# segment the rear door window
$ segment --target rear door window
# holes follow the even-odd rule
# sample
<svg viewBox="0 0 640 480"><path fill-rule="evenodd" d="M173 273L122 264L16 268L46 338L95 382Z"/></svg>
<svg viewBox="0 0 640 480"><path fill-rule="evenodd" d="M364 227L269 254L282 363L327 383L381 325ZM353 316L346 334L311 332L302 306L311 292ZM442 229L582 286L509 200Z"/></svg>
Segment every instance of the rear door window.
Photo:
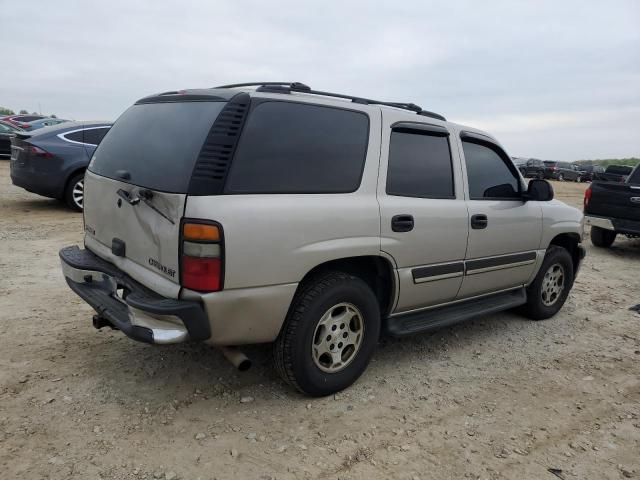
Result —
<svg viewBox="0 0 640 480"><path fill-rule="evenodd" d="M448 137L444 135L433 135L428 132L404 129L394 129L391 133L387 176L386 193L390 195L429 198L454 198L453 171Z"/></svg>
<svg viewBox="0 0 640 480"><path fill-rule="evenodd" d="M256 106L248 117L226 181L225 192L235 194L264 193L268 194L285 193L342 193L353 192L359 187L367 151L369 123L367 115L361 112L322 106L290 102L267 101Z"/></svg>
<svg viewBox="0 0 640 480"><path fill-rule="evenodd" d="M214 121L226 103L217 101L186 101L182 102L147 103L133 105L117 120L98 147L89 166L89 170L97 174L122 181L123 172L127 174L129 183L155 190L174 193L186 193L196 161Z"/></svg>

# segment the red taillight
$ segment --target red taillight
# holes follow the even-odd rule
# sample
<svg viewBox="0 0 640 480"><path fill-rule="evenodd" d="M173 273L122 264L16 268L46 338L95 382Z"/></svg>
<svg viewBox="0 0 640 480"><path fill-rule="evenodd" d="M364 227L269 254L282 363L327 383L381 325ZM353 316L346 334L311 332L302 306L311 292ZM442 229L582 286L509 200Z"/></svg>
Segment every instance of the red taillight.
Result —
<svg viewBox="0 0 640 480"><path fill-rule="evenodd" d="M48 158L52 158L53 156L52 154L44 150L39 147L33 145L29 147L29 153L36 156L41 157Z"/></svg>
<svg viewBox="0 0 640 480"><path fill-rule="evenodd" d="M584 199L584 208L586 209L588 205L592 195L592 191L591 186L585 190Z"/></svg>
<svg viewBox="0 0 640 480"><path fill-rule="evenodd" d="M222 228L216 224L199 222L185 219L181 226L181 285L186 288L203 292L210 292L222 290L223 285L223 241Z"/></svg>
<svg viewBox="0 0 640 480"><path fill-rule="evenodd" d="M182 260L182 286L193 290L202 291L216 291L220 290L221 284L221 258L202 258L183 255Z"/></svg>

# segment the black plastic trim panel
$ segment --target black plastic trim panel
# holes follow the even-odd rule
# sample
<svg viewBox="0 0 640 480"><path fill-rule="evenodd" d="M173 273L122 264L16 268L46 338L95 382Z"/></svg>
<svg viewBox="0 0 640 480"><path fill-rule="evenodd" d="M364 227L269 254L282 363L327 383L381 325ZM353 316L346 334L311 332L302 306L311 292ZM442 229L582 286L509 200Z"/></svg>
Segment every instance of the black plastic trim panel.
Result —
<svg viewBox="0 0 640 480"><path fill-rule="evenodd" d="M239 93L229 100L214 122L208 134L194 167L189 187L189 195L215 195L222 194L227 175L247 117L251 100L248 93Z"/></svg>
<svg viewBox="0 0 640 480"><path fill-rule="evenodd" d="M412 271L414 281L421 280L426 278L457 273L463 274L464 270L464 262L460 261L454 263L439 265L414 268Z"/></svg>
<svg viewBox="0 0 640 480"><path fill-rule="evenodd" d="M438 136L448 136L451 134L445 127L436 125L422 123L412 122L408 122L404 121L402 122L397 122L390 126L392 130L407 133L414 133L419 134L421 133L429 135Z"/></svg>
<svg viewBox="0 0 640 480"><path fill-rule="evenodd" d="M505 266L522 262L533 261L537 258L536 252L528 252L522 253L508 255L497 257L474 260L466 260L466 272L477 270L501 266Z"/></svg>

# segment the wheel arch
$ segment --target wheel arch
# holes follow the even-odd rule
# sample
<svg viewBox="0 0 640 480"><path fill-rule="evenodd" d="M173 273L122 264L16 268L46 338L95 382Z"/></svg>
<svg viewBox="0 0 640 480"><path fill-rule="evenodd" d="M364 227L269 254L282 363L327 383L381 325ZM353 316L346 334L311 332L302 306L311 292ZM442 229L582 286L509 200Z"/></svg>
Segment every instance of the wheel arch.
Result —
<svg viewBox="0 0 640 480"><path fill-rule="evenodd" d="M87 166L80 166L71 170L70 170L66 177L62 194L64 196L66 193L70 185L70 183L74 176L78 175L77 174L86 172L87 168Z"/></svg>
<svg viewBox="0 0 640 480"><path fill-rule="evenodd" d="M581 238L579 234L574 232L567 232L556 235L550 242L549 246L555 245L566 249L570 254L572 259L574 274L577 272L581 259L581 255L579 245L581 242Z"/></svg>
<svg viewBox="0 0 640 480"><path fill-rule="evenodd" d="M317 265L307 272L299 283L296 293L307 283L317 276L329 271L341 271L360 278L368 284L378 299L380 307L380 312L383 317L389 314L395 303L397 288L395 269L391 261L387 258L381 255L367 255L363 256L353 256L330 260Z"/></svg>

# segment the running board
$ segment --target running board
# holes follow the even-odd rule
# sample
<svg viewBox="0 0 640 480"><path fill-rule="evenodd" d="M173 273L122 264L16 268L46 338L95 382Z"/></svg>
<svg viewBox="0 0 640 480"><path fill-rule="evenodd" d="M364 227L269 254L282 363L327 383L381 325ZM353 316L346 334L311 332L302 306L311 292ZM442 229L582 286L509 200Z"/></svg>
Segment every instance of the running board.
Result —
<svg viewBox="0 0 640 480"><path fill-rule="evenodd" d="M459 323L477 316L495 313L506 310L525 304L527 299L525 289L521 288L507 292L463 301L451 305L391 316L386 319L386 332L392 336L404 336L433 330Z"/></svg>

